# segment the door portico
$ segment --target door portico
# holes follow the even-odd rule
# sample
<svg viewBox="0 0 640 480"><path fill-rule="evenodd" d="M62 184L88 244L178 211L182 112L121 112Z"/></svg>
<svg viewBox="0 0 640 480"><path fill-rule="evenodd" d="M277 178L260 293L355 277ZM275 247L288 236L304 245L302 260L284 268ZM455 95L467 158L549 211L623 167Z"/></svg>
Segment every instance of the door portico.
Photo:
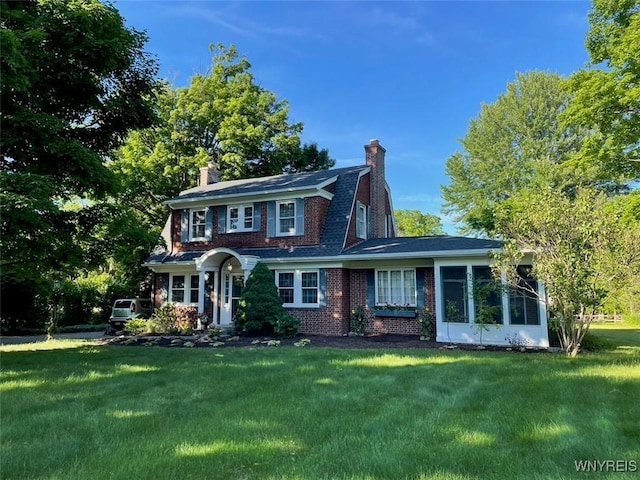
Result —
<svg viewBox="0 0 640 480"><path fill-rule="evenodd" d="M256 256L241 255L233 250L226 248L216 248L206 252L195 261L196 269L199 273L199 280L201 293L198 303L198 312L207 312L206 306L209 300L212 306L212 313L209 318L209 322L215 326L225 327L231 325L237 308L242 287L246 281L250 273L259 260Z"/></svg>

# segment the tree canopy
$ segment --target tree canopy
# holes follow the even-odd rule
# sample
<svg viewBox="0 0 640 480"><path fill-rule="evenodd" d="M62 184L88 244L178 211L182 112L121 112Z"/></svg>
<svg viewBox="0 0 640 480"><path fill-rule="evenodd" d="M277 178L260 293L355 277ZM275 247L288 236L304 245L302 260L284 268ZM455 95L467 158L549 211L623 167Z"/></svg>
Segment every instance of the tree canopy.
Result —
<svg viewBox="0 0 640 480"><path fill-rule="evenodd" d="M590 128L593 134L586 139L575 158L576 164L581 167L603 165L605 171L623 180L635 180L640 178L640 5L637 0L594 0L592 10L589 15L590 27L586 40L586 45L591 61L590 68L581 70L571 77L569 85L575 96L565 115L565 122Z"/></svg>
<svg viewBox="0 0 640 480"><path fill-rule="evenodd" d="M300 146L300 137L303 127L302 123L290 123L288 103L258 85L251 72L251 66L246 58L240 58L235 47L212 46L213 57L210 72L206 75L199 74L193 77L188 87L175 89L166 83L156 91L159 124L152 128L133 132L110 167L120 179L123 188L121 195L125 202L142 214L147 214L149 224L162 225L168 213L159 200L177 195L180 191L196 185L200 168L211 164L219 170L222 181L331 168L335 162L329 158L328 150L319 150L316 144Z"/></svg>
<svg viewBox="0 0 640 480"><path fill-rule="evenodd" d="M0 116L1 180L0 206L2 213L0 244L2 251L2 280L32 278L51 269L62 270L82 260L77 248L99 218L91 209L72 210L63 208L66 202L77 197L101 198L115 190L114 177L104 165L104 159L126 136L131 129L151 126L154 116L151 94L155 85L156 63L143 49L146 39L145 34L124 26L124 20L114 7L94 0L65 1L61 0L1 2L1 34L2 52L0 84L2 101Z"/></svg>
<svg viewBox="0 0 640 480"><path fill-rule="evenodd" d="M583 336L588 331L591 315L597 313L602 308L614 282L627 287L630 282L637 284L637 272L640 267L640 244L637 240L640 234L639 223L624 225L621 220L625 211L610 200L604 193L591 189L580 189L571 196L560 193L548 187L524 192L511 202L500 207L496 214L496 221L510 242L505 248L505 254L501 256L501 266L511 273L512 282L516 287L520 284L516 267L520 262L525 252L535 252L532 275L544 283L547 295L543 300L552 299L548 304L559 331L561 343L567 354L574 356L578 353Z"/></svg>
<svg viewBox="0 0 640 480"><path fill-rule="evenodd" d="M444 233L441 221L439 217L435 215L427 213L423 213L417 210L397 210L394 212L400 236L412 237L438 235L443 235Z"/></svg>
<svg viewBox="0 0 640 480"><path fill-rule="evenodd" d="M599 174L593 171L568 171L565 162L579 149L587 131L560 125L560 114L565 110L571 99L571 94L565 89L565 79L558 75L542 72L530 72L525 74L517 74L515 81L507 85L507 91L492 104L483 104L479 116L471 121L466 135L461 141L463 152L457 152L446 161L446 172L450 179L449 185L442 186L445 213L454 214L463 225L466 232L493 234L495 229L495 208L520 191L536 184L553 185L561 189L576 185L593 183Z"/></svg>

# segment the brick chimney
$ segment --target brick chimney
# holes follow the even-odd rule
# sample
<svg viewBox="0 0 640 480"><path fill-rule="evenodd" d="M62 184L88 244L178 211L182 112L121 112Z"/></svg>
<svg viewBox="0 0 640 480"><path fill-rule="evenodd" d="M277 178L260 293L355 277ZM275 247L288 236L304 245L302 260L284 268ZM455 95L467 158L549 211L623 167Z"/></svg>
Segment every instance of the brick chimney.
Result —
<svg viewBox="0 0 640 480"><path fill-rule="evenodd" d="M219 183L221 174L213 164L209 164L208 166L200 168L200 173L199 186L204 186L215 183Z"/></svg>
<svg viewBox="0 0 640 480"><path fill-rule="evenodd" d="M385 187L386 183L385 174L385 156L386 150L382 147L377 139L372 139L369 144L364 146L365 150L366 164L371 167L370 180L370 198L372 227L371 228L372 238L382 238L386 237L385 225L386 215L386 192Z"/></svg>

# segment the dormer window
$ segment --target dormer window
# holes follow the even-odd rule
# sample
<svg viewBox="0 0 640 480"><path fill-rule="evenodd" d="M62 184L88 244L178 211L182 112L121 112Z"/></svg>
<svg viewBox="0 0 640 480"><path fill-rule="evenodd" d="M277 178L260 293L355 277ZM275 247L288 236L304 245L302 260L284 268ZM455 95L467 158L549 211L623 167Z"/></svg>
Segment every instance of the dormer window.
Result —
<svg viewBox="0 0 640 480"><path fill-rule="evenodd" d="M205 238L206 222L206 212L203 208L202 210L190 210L190 217L189 240L193 241L196 240L201 240Z"/></svg>
<svg viewBox="0 0 640 480"><path fill-rule="evenodd" d="M356 237L362 239L367 239L367 206L358 201L357 203L356 220Z"/></svg>
<svg viewBox="0 0 640 480"><path fill-rule="evenodd" d="M296 234L296 202L292 200L290 201L282 201L277 203L276 215L277 235L281 236L294 235Z"/></svg>
<svg viewBox="0 0 640 480"><path fill-rule="evenodd" d="M253 204L249 205L237 205L229 206L227 218L228 223L227 228L227 232L240 232L253 231Z"/></svg>

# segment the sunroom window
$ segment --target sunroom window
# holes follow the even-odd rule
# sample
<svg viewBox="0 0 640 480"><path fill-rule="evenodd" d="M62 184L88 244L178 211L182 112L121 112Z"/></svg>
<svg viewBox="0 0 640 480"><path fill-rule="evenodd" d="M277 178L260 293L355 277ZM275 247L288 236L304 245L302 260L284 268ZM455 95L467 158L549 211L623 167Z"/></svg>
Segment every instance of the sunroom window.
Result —
<svg viewBox="0 0 640 480"><path fill-rule="evenodd" d="M441 279L442 297L444 305L444 321L455 323L469 323L467 295L467 266L452 266L450 267L441 267L440 271Z"/></svg>
<svg viewBox="0 0 640 480"><path fill-rule="evenodd" d="M531 266L522 266L518 268L518 273L520 277L519 288L511 287L509 293L510 323L516 325L540 325L540 319L538 301L535 292L537 292L537 282L531 275Z"/></svg>

